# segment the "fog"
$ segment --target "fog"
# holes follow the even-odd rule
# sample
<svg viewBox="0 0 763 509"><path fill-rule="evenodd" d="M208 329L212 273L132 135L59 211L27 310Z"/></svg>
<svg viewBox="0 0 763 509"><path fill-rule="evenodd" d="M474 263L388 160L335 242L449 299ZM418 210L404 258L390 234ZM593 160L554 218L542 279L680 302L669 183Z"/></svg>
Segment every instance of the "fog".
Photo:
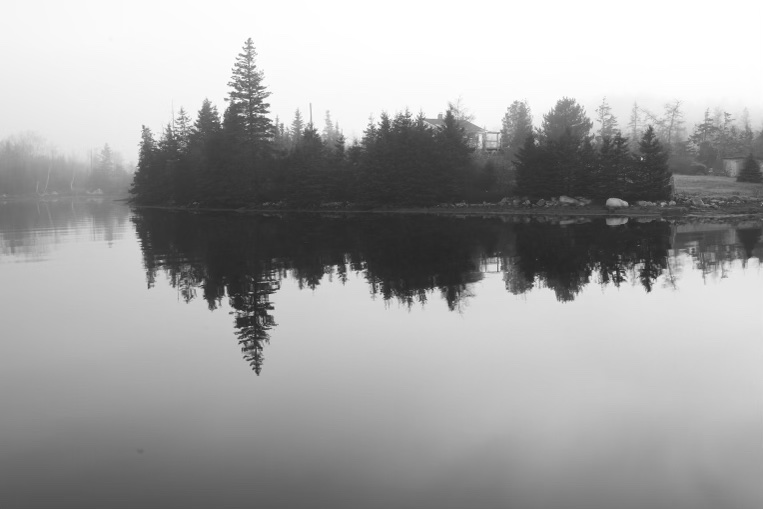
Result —
<svg viewBox="0 0 763 509"><path fill-rule="evenodd" d="M63 152L85 153L108 143L128 161L135 161L142 123L157 131L183 106L193 117L206 96L223 111L232 65L246 38L253 38L270 96L271 115L288 124L298 107L307 118L311 103L316 126L321 126L327 109L349 139L361 135L370 115L407 109L433 116L460 97L479 125L496 130L507 107L515 100L527 99L537 122L563 96L575 97L591 117L605 95L624 128L633 102L659 113L666 102L681 99L689 131L706 108L722 108L739 118L746 106L755 130L761 129L763 69L754 58L760 49L760 4L752 1L727 1L721 8L707 9L645 0L625 6L608 2L546 2L534 5L505 2L461 3L455 6L438 2L386 2L383 7L370 7L358 2L248 3L220 1L200 7L182 2L28 2L6 0L0 20L0 59L2 63L0 139L32 129Z"/></svg>

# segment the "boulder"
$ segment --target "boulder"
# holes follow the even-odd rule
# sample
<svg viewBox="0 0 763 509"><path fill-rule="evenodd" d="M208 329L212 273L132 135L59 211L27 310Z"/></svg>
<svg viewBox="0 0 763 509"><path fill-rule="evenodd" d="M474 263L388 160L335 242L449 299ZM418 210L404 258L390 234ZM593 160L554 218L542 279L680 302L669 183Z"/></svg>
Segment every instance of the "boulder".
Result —
<svg viewBox="0 0 763 509"><path fill-rule="evenodd" d="M606 222L607 226L619 226L627 224L627 223L629 219L626 217L617 217L615 218L606 218Z"/></svg>
<svg viewBox="0 0 763 509"><path fill-rule="evenodd" d="M690 203L694 206L697 207L704 207L705 205L704 201L700 198L693 198Z"/></svg>
<svg viewBox="0 0 763 509"><path fill-rule="evenodd" d="M539 199L536 203L536 205L540 207L541 206L545 206L546 202L544 199Z"/></svg>
<svg viewBox="0 0 763 509"><path fill-rule="evenodd" d="M577 205L580 203L577 199L562 195L558 198L559 203L563 204L572 205Z"/></svg>
<svg viewBox="0 0 763 509"><path fill-rule="evenodd" d="M606 207L611 208L626 208L630 205L626 201L616 198L609 198L606 202Z"/></svg>

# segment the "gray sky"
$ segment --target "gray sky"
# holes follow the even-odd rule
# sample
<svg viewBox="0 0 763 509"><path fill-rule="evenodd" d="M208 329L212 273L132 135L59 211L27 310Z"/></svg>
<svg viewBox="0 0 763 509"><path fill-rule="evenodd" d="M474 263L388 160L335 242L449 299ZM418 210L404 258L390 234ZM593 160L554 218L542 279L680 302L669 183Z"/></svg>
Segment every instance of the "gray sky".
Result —
<svg viewBox="0 0 763 509"><path fill-rule="evenodd" d="M0 59L2 63L0 137L33 129L65 153L108 144L130 159L136 159L141 124L158 131L182 105L194 116L206 96L223 112L232 65L246 38L252 37L271 97L271 113L288 124L298 106L305 115L311 102L315 123L320 129L327 109L349 138L361 135L370 115L408 109L434 116L459 96L481 126L496 130L508 105L515 99L528 99L536 122L563 96L575 97L591 115L605 94L622 126L626 123L633 100L657 112L671 99L684 100L689 128L707 108L723 107L739 118L744 107L749 109L756 131L763 120L763 66L761 60L763 5L757 0L729 0L709 8L704 3L664 0L623 3L610 1L480 2L366 2L169 2L50 2L5 0L0 10Z"/></svg>

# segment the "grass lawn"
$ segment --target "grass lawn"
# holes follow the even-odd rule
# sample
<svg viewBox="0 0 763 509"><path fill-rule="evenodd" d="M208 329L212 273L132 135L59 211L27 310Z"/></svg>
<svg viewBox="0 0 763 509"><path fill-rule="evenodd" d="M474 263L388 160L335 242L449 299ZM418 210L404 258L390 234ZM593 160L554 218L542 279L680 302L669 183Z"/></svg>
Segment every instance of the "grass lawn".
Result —
<svg viewBox="0 0 763 509"><path fill-rule="evenodd" d="M704 197L730 197L735 196L750 197L763 197L763 184L741 183L736 182L736 178L719 176L701 176L677 175L673 175L677 194Z"/></svg>

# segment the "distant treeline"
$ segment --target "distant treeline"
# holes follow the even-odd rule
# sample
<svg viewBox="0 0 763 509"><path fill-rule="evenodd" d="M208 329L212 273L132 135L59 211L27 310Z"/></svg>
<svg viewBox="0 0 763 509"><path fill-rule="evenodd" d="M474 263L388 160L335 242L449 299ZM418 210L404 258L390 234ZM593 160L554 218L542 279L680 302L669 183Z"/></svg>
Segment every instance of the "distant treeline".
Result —
<svg viewBox="0 0 763 509"><path fill-rule="evenodd" d="M0 140L0 195L21 196L36 195L41 196L53 194L81 194L100 191L108 194L127 193L133 173L128 171L119 153L113 151L107 143L100 151L92 153L87 160L62 155L49 148L42 138L32 133L25 133Z"/></svg>
<svg viewBox="0 0 763 509"><path fill-rule="evenodd" d="M599 199L612 198L661 200L670 197L670 164L688 168L687 159L717 163L718 157L737 149L763 147L763 135L754 136L747 120L745 135L737 135L729 116L716 131L712 119L686 140L680 101L666 105L666 113L661 118L635 105L629 126L632 140L622 135L605 99L596 112L600 128L592 133L593 123L574 99L562 98L543 118L542 128L534 130L529 105L516 100L504 115L500 150L491 154L475 150L464 125L469 118L458 105L449 105L440 128L432 128L421 114L414 116L408 111L391 116L383 112L378 121L370 121L361 139L348 144L328 112L322 133L311 122L305 123L298 109L289 129L277 119L271 122L262 72L256 65L256 51L250 38L234 63L227 106L222 117L215 106L205 99L194 121L183 108L157 137L144 125L141 136L139 160L131 191L134 203L219 206L249 206L269 203L309 208L332 202L350 202L360 205L427 205L464 200L469 202L492 201L511 194L532 197L576 195ZM708 168L699 163L697 173L706 172Z"/></svg>

